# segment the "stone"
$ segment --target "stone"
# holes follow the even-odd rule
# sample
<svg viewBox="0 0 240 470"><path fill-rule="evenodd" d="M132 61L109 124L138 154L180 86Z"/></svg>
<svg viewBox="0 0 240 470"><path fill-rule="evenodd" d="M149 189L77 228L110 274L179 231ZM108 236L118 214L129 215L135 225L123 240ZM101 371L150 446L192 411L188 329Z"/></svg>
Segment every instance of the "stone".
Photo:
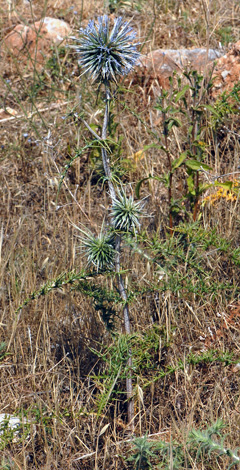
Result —
<svg viewBox="0 0 240 470"><path fill-rule="evenodd" d="M167 50L159 49L141 57L139 66L136 69L134 82L139 80L146 85L147 82L148 86L154 81L162 88L169 88L170 83L168 78L176 72L180 74L186 69L196 70L199 72L203 72L206 67L213 63L213 61L221 57L225 52L213 49L196 49L190 50L186 49L172 50L173 49Z"/></svg>
<svg viewBox="0 0 240 470"><path fill-rule="evenodd" d="M2 44L3 51L6 55L17 59L19 63L29 66L33 68L40 65L41 66L49 55L52 45L58 45L63 42L66 37L70 34L71 30L70 25L64 21L55 18L45 17L45 18L32 24L27 25L21 24L18 25L3 39Z"/></svg>
<svg viewBox="0 0 240 470"><path fill-rule="evenodd" d="M175 71L179 76L186 70L196 70L200 73L204 74L209 71L212 70L213 86L211 91L212 97L216 97L224 91L230 92L235 84L239 83L240 79L240 40L225 54L223 50L209 49L197 49L189 50L185 49L173 50L167 50L159 49L141 57L139 65L136 69L131 77L131 83L136 83L140 84L148 95L154 92L159 93L159 87L167 89L170 87L169 77L173 76Z"/></svg>
<svg viewBox="0 0 240 470"><path fill-rule="evenodd" d="M19 418L19 417L10 414L4 413L0 415L0 440L2 435L4 435L4 432L7 432L11 431L10 438L9 436L9 441L11 441L15 443L19 441L21 438L23 434L24 426L26 430L26 426L31 424L31 422L29 421L24 417ZM30 434L26 435L28 436L24 436L25 440L30 438ZM36 434L36 428L34 425L34 431Z"/></svg>
<svg viewBox="0 0 240 470"><path fill-rule="evenodd" d="M214 49L183 49L175 50L171 49L167 50L159 49L144 56L143 56L141 60L142 66L150 67L154 65L157 70L162 68L162 66L166 61L169 62L170 67L176 67L176 65L182 69L188 67L195 70L200 71L209 63L221 57L224 53L218 50Z"/></svg>
<svg viewBox="0 0 240 470"><path fill-rule="evenodd" d="M214 73L213 80L214 86L212 92L214 97L217 97L221 93L225 91L230 92L233 88L234 84L239 83L240 79L240 41L238 41L230 50L227 54L218 59Z"/></svg>
<svg viewBox="0 0 240 470"><path fill-rule="evenodd" d="M9 414L0 414L0 437L3 433L5 428L6 429L8 428L10 429L17 433L19 433L19 429L21 429L22 425L20 418L14 416Z"/></svg>
<svg viewBox="0 0 240 470"><path fill-rule="evenodd" d="M11 108L7 106L4 110L4 108L0 108L0 122L3 119L8 119L13 117L17 115L17 111L12 108Z"/></svg>

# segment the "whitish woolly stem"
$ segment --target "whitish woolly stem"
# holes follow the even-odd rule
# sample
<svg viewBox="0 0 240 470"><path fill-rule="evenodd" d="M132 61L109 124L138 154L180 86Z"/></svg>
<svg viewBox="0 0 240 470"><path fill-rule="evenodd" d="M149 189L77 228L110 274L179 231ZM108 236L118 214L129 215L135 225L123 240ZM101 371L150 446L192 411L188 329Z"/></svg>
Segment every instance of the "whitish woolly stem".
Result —
<svg viewBox="0 0 240 470"><path fill-rule="evenodd" d="M110 170L109 160L106 149L102 146L101 150L103 165L106 177L107 177L110 194L111 199L113 204L113 200L116 199L116 194L112 181L111 168ZM107 133L107 129L109 117L109 109L110 101L111 97L109 88L106 84L106 102L102 132L102 140L106 141Z"/></svg>
<svg viewBox="0 0 240 470"><path fill-rule="evenodd" d="M127 296L122 276L120 272L120 264L121 242L121 238L119 234L116 237L115 251L116 249L115 266L115 270L118 276L118 285L121 297L124 302L123 316L124 314L124 325L126 334L131 334L131 329L129 315L129 309L127 301ZM128 421L130 425L130 428L133 432L134 428L134 406L133 397L132 374L132 355L130 350L127 364L128 366L128 376L126 379L126 388L128 404ZM116 193L112 181L112 176L107 153L106 149L102 147L101 151L102 155L103 165L106 177L107 177L110 194L112 205L116 199ZM106 102L103 125L102 130L102 140L106 140L107 134L107 129L109 118L109 109L111 97L110 90L108 84L105 85L106 95Z"/></svg>
<svg viewBox="0 0 240 470"><path fill-rule="evenodd" d="M125 303L123 311L124 319L124 323L126 335L131 333L131 329L129 317L129 307L127 301L127 297L123 280L122 276L120 273L120 259L121 241L121 237L117 234L115 248L116 250L115 269L118 274L118 283L120 294ZM130 428L133 432L134 428L134 403L133 396L132 373L132 354L130 348L129 355L127 363L128 367L128 375L126 379L126 388L128 403L128 421L130 425Z"/></svg>

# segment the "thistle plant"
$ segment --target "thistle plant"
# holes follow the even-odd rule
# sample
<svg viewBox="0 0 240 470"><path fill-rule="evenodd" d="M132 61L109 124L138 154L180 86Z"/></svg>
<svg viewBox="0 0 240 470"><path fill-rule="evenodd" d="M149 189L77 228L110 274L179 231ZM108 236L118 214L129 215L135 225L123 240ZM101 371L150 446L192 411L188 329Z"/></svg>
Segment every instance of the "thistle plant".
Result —
<svg viewBox="0 0 240 470"><path fill-rule="evenodd" d="M117 197L114 198L111 213L114 228L119 231L124 232L132 232L134 235L140 226L139 220L142 214L143 205L141 201L135 202L132 196L127 197L124 191L117 191Z"/></svg>
<svg viewBox="0 0 240 470"><path fill-rule="evenodd" d="M232 450L224 446L224 438L221 437L220 431L225 427L222 421L219 419L211 426L205 430L199 430L193 429L189 436L189 443L194 444L198 446L197 456L201 455L214 453L220 456L227 456L231 461L228 467L228 469L236 466L240 464L240 458L237 452L239 449ZM220 441L215 439L214 436L220 437Z"/></svg>
<svg viewBox="0 0 240 470"><path fill-rule="evenodd" d="M195 462L210 464L207 460L211 454L215 455L216 459L220 456L226 457L230 460L228 466L225 466L228 470L239 467L240 459L238 455L238 449L232 450L224 446L224 438L221 434L221 430L225 427L221 420L218 420L204 430L200 429L192 429L189 433L185 444L176 441L170 442L158 441L154 440L152 441L148 439L147 435L139 438L135 438L133 442L134 448L134 452L127 460L133 463L136 470L144 469L148 470L154 468L181 470L187 468L193 468L192 463L194 458ZM160 465L156 466L156 463L161 461Z"/></svg>
<svg viewBox="0 0 240 470"><path fill-rule="evenodd" d="M118 282L118 288L124 305L123 310L125 333L130 334L131 330L130 325L128 301L124 280L121 273L120 259L121 247L121 238L122 232L135 232L140 225L139 220L141 213L141 203L135 203L132 197L127 197L124 191L116 191L113 182L110 159L106 144L110 102L112 98L110 84L117 85L118 79L129 73L137 62L140 55L137 49L137 44L133 42L136 36L128 22L123 22L121 17L115 19L111 30L110 25L110 19L105 15L98 18L97 22L90 21L85 29L80 30L80 37L76 40L77 44L72 47L77 51L79 64L82 69L82 74L88 74L92 81L104 86L105 96L105 107L101 139L91 129L87 124L83 121L92 134L101 141L101 152L104 170L109 189L112 207L111 214L113 234L115 232L115 247L113 247L111 235L104 235L103 230L99 237L95 238L88 233L83 242L88 261L93 263L100 270L108 261L111 267L113 252L114 254L115 270ZM134 408L133 403L132 368L132 360L131 351L129 351L128 362L129 373L126 382L126 388L128 403L128 420L133 431Z"/></svg>

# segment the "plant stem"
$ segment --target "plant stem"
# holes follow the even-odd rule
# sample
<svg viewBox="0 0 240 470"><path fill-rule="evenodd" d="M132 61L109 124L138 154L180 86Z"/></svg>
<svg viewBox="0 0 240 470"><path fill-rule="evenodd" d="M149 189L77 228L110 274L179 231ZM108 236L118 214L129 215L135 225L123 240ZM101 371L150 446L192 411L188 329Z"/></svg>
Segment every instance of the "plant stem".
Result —
<svg viewBox="0 0 240 470"><path fill-rule="evenodd" d="M121 241L121 237L117 234L115 248L116 249L115 270L118 275L118 285L121 297L125 302L123 311L125 331L130 336L131 330L129 315L129 307L127 301L127 297L125 288L122 276L120 272L120 259ZM127 363L128 369L128 375L126 379L126 388L128 404L128 421L130 424L130 428L133 432L134 428L134 404L133 397L132 374L132 353L130 348L129 350L129 355Z"/></svg>
<svg viewBox="0 0 240 470"><path fill-rule="evenodd" d="M172 200L172 179L173 175L172 168L172 164L168 143L168 130L166 120L166 113L163 112L163 122L164 130L165 148L167 156L168 161L169 173L168 195L169 213L169 224L170 234L172 237L173 233L173 220L171 208Z"/></svg>
<svg viewBox="0 0 240 470"><path fill-rule="evenodd" d="M115 260L115 272L117 273L118 285L119 290L121 297L124 302L124 307L123 311L124 321L125 333L129 335L131 333L131 329L129 315L129 307L127 301L127 296L122 276L120 272L120 264L121 242L121 236L117 234L115 244L116 255ZM128 404L127 403L128 411L128 421L132 432L134 429L134 404L133 397L132 374L132 354L130 349L127 363L128 367L128 376L126 379L126 389ZM106 149L103 146L101 149L103 165L106 177L107 176L110 195L112 204L116 198L116 193L112 181L111 168L110 170L109 160ZM109 118L109 109L111 97L110 91L108 83L105 84L106 98L106 102L103 125L102 130L102 140L106 140L107 134L107 129Z"/></svg>
<svg viewBox="0 0 240 470"><path fill-rule="evenodd" d="M112 182L111 168L110 170L109 160L106 149L102 146L101 151L104 170L104 171L108 181L109 190L112 203L116 197L116 193ZM111 97L109 87L106 83L105 87L106 93L106 102L102 132L102 140L106 141L107 133L107 129L109 118L109 109Z"/></svg>
<svg viewBox="0 0 240 470"><path fill-rule="evenodd" d="M192 142L194 143L197 137L198 133L198 120L196 112L197 100L197 92L194 92L193 98L192 115ZM198 171L197 171L194 184L195 184L195 198L193 212L193 219L194 223L196 221L199 207L199 193L198 195L199 188L199 175ZM196 147L194 146L193 145L192 152L195 158L196 156ZM196 90L197 90L197 86L196 79L194 85Z"/></svg>

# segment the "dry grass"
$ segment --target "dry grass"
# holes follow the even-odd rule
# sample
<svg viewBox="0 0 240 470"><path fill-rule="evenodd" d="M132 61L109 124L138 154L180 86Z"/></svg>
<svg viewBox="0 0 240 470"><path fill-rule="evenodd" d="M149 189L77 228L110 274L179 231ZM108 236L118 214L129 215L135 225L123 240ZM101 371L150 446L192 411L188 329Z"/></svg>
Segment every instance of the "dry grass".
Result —
<svg viewBox="0 0 240 470"><path fill-rule="evenodd" d="M56 200L60 176L66 163L91 135L73 115L84 107L85 118L89 123L101 126L101 113L97 112L95 91L85 79L79 80L77 66L69 52L65 50L57 59L58 66L48 63L45 74L29 72L23 75L8 63L0 64L0 94L3 105L15 109L20 117L0 122L1 148L0 195L1 200L0 265L0 342L6 342L7 352L0 362L0 413L24 414L31 423L26 439L9 442L1 451L0 468L23 469L118 469L131 468L124 459L131 447L126 420L126 404L124 400L124 380L120 379L114 397L98 415L98 403L106 385L102 377L108 372L109 361L105 362L93 351L102 351L104 346L112 347L115 342L90 298L68 285L30 302L16 314L16 310L32 292L36 291L49 280L74 269L78 272L85 267L72 224L83 224L95 231L101 226L109 201L107 192L97 180L97 156L86 150L73 164L66 177ZM228 440L232 449L239 444L239 371L235 364L239 357L239 267L228 258L231 250L239 245L239 201L220 198L214 206L208 201L202 208L202 226L209 231L215 227L219 236L233 243L225 253L214 248L205 255L203 250L198 262L204 259L210 282L228 283L232 286L217 292L190 294L185 285L182 290L155 288L159 274L142 256L126 250L123 265L128 271L129 284L142 292L131 303L131 317L136 357L139 361L134 378L136 389L135 412L135 434L156 433L163 440L176 439L183 443L188 431L221 417L227 426ZM130 18L140 37L145 38L150 33L145 49L211 46L215 48L227 33L231 41L239 40L239 6L237 1L215 0L208 9L205 1L197 3L161 0L142 3L142 10L127 9L123 14ZM166 169L165 156L158 150L152 149L137 163L131 156L152 142L152 137L142 122L150 123L159 121L159 112L154 108L155 99L136 85L128 92L124 92L115 109L118 126L115 136L124 136L122 159L125 170L124 180L133 191L137 181L151 174L161 175ZM45 4L39 0L30 6L24 2L0 3L2 37L21 20L39 19L43 14L63 18L75 28L79 27L79 16L84 21L107 10L102 1L78 1L73 5L66 2L50 0ZM146 209L150 216L143 222L150 240L156 234L164 244L168 238L167 193L163 184L153 180L141 190L147 196ZM222 134L218 155L209 153L209 161L216 174L230 173L239 167L239 146L238 123L236 118L227 124L229 131ZM189 364L189 354L199 357L213 350L222 357L227 352L234 354L229 362L214 358ZM169 262L177 276L188 274L188 263L180 259L178 268L169 254ZM182 145L184 130L178 130L170 150L178 157L178 147ZM110 289L115 281L101 277L95 283ZM212 460L209 465L193 462L192 468L221 468ZM118 304L116 326L120 333L122 328L121 308ZM183 191L181 174L175 182L178 195ZM142 121L122 106L123 99ZM161 370L170 371L158 379ZM142 105L145 96L148 105ZM193 276L196 287L199 281Z"/></svg>

